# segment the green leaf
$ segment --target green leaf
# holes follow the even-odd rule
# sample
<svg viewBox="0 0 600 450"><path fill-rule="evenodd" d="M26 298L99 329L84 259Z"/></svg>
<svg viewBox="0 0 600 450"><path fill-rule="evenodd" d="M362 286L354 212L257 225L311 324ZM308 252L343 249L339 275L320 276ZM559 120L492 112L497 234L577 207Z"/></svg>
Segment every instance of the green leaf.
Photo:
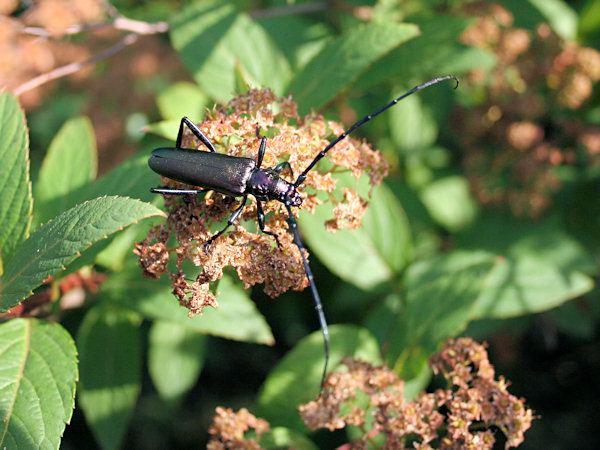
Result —
<svg viewBox="0 0 600 450"><path fill-rule="evenodd" d="M364 71L356 82L354 88L358 90L367 90L386 81L410 80L411 83L422 82L434 75L438 76L450 74L457 75L468 71L476 67L480 68L493 67L496 61L494 56L488 52L459 44L459 36L467 26L472 23L473 19L449 15L438 14L415 22L421 30L420 36L398 47Z"/></svg>
<svg viewBox="0 0 600 450"><path fill-rule="evenodd" d="M593 286L593 280L585 273L596 274L598 269L593 257L587 248L565 232L558 218L550 217L543 221L535 223L516 219L498 214L487 213L470 228L457 237L461 247L481 248L494 252L502 258L490 275L490 283L478 302L474 311L474 318L503 318L543 311L557 306L590 290Z"/></svg>
<svg viewBox="0 0 600 450"><path fill-rule="evenodd" d="M583 36L584 40L592 40L595 34L597 37L600 30L600 3L596 0L588 0L580 7L579 22L579 33Z"/></svg>
<svg viewBox="0 0 600 450"><path fill-rule="evenodd" d="M205 108L210 105L208 97L197 85L189 82L180 82L171 85L159 93L157 97L157 103L161 116L165 119L170 119L179 122L183 116L187 116L194 121L200 120L205 114ZM174 128L175 132L178 128Z"/></svg>
<svg viewBox="0 0 600 450"><path fill-rule="evenodd" d="M92 200L67 211L52 221L47 223L29 237L18 250L18 252L6 267L4 275L0 279L0 311L6 311L31 294L32 289L36 288L47 278L62 269L93 243L122 228L143 218L154 215L164 215L161 211L152 205L132 199L119 197L105 197Z"/></svg>
<svg viewBox="0 0 600 450"><path fill-rule="evenodd" d="M280 425L296 430L306 432L307 428L302 421L297 410L298 405L309 401L317 395L324 365L323 337L320 330L311 334L300 341L269 374L258 396L259 416L263 417L269 421L272 426ZM334 325L329 328L330 336L330 352L329 371L334 370L344 357L349 356L375 364L381 364L381 357L377 341L366 329L349 325Z"/></svg>
<svg viewBox="0 0 600 450"><path fill-rule="evenodd" d="M479 251L454 251L420 261L410 266L405 275L403 282L406 306L398 315L390 334L385 357L400 377L409 380L418 375L426 364L429 357L445 339L455 336L463 330L471 318L471 311L485 286L489 272L493 265L494 255Z"/></svg>
<svg viewBox="0 0 600 450"><path fill-rule="evenodd" d="M207 338L204 334L173 322L156 320L153 324L149 336L148 364L150 375L158 392L162 398L168 401L177 401L195 384L202 368L206 351Z"/></svg>
<svg viewBox="0 0 600 450"><path fill-rule="evenodd" d="M78 347L80 352L80 389L78 401L86 416L86 420L99 444L105 449L113 449L120 448L137 400L141 387L141 354L142 350L139 329L139 321L132 313L104 307L93 307L86 315L80 327L77 338Z"/></svg>
<svg viewBox="0 0 600 450"><path fill-rule="evenodd" d="M293 430L283 427L275 427L262 435L259 443L262 448L269 449L279 449L286 448L296 450L317 450L318 448L314 443L303 434Z"/></svg>
<svg viewBox="0 0 600 450"><path fill-rule="evenodd" d="M514 27L523 28L534 31L539 23L549 23L558 35L567 40L574 40L577 33L577 13L565 2L561 0L530 0L526 1L518 0L502 0L501 4L511 11L514 17Z"/></svg>
<svg viewBox="0 0 600 450"><path fill-rule="evenodd" d="M201 316L189 317L187 308L181 307L171 292L172 288L169 280L165 275L158 281L141 278L141 269L131 262L100 286L102 298L138 312L147 318L170 321L199 332L241 341L273 345L274 339L267 323L248 296L247 292L235 284L227 275L220 280L217 289L218 309L206 308Z"/></svg>
<svg viewBox="0 0 600 450"><path fill-rule="evenodd" d="M0 93L0 162L2 169L0 173L0 191L2 195L2 201L0 201L0 274L2 274L2 265L6 266L15 253L17 247L28 235L31 222L31 215L33 202L29 174L29 144L24 115L12 93L5 91Z"/></svg>
<svg viewBox="0 0 600 450"><path fill-rule="evenodd" d="M328 269L344 280L364 290L369 290L379 284L387 281L402 270L409 260L412 246L408 221L402 208L388 188L382 185L375 188L369 207L363 218L363 226L354 230L341 230L331 233L325 230L325 221L333 217L331 210L324 207L317 207L315 214L301 214L299 221L304 239L308 242L310 249Z"/></svg>
<svg viewBox="0 0 600 450"><path fill-rule="evenodd" d="M567 232L562 225L562 219L557 216L551 216L542 221L534 222L527 220L519 220L511 216L487 211L475 224L468 229L457 235L457 240L460 247L473 248L482 248L501 255L509 255L516 258L529 256L533 257L537 256L562 270L575 270L593 274L598 274L598 267L591 251Z"/></svg>
<svg viewBox="0 0 600 450"><path fill-rule="evenodd" d="M115 195L131 197L148 201L154 200L157 196L150 193L150 187L159 182L158 176L148 168L148 159L150 155L150 151L140 151L124 161L101 177L77 190L72 192L65 197L64 204L67 207L72 207L80 203L99 197Z"/></svg>
<svg viewBox="0 0 600 450"><path fill-rule="evenodd" d="M298 68L303 66L309 62L316 54L318 54L327 43L332 33L332 26L324 21L317 21L311 20L309 15L295 14L296 15L285 15L277 17L265 17L258 19L259 23L263 26L285 55L290 62L293 68Z"/></svg>
<svg viewBox="0 0 600 450"><path fill-rule="evenodd" d="M90 119L82 116L67 121L54 138L43 161L37 182L34 186L34 195L36 202L34 211L36 224L45 223L75 204L69 200L69 195L77 191L95 179L97 171L97 155L94 131Z"/></svg>
<svg viewBox="0 0 600 450"><path fill-rule="evenodd" d="M421 199L431 216L436 222L452 232L458 231L464 228L470 224L475 220L479 210L478 205L475 200L471 197L468 181L461 176L456 175L439 179L426 185L419 193Z"/></svg>
<svg viewBox="0 0 600 450"><path fill-rule="evenodd" d="M255 22L247 15L236 10L233 4L216 1L205 1L190 4L170 22L170 34L174 46L199 85L215 99L225 104L235 92L235 72L237 63L253 82L252 87L270 87L278 96L282 94L290 76L290 69L288 61L261 26Z"/></svg>
<svg viewBox="0 0 600 450"><path fill-rule="evenodd" d="M144 127L145 132L154 134L161 137L174 141L176 140L177 134L180 124L181 118L177 119L169 119L149 124Z"/></svg>
<svg viewBox="0 0 600 450"><path fill-rule="evenodd" d="M393 107L389 112L390 132L397 151L406 154L412 154L426 150L434 144L438 135L438 128L433 110L434 106L428 103L424 103L421 95L413 95L404 99Z"/></svg>
<svg viewBox="0 0 600 450"><path fill-rule="evenodd" d="M317 110L356 80L358 76L377 60L404 42L417 36L419 31L416 26L409 24L372 24L357 28L338 38L328 45L307 64L295 77L287 88L287 92L294 94L294 100L299 104L298 111L300 115L306 114L312 109Z"/></svg>
<svg viewBox="0 0 600 450"><path fill-rule="evenodd" d="M539 10L559 36L568 41L574 41L577 35L578 19L577 13L565 2L561 0L528 0L532 5Z"/></svg>
<svg viewBox="0 0 600 450"><path fill-rule="evenodd" d="M0 447L4 449L58 449L66 424L70 422L74 407L75 383L78 377L77 364L77 352L71 336L58 324L32 319L16 319L0 325L0 425Z"/></svg>
<svg viewBox="0 0 600 450"><path fill-rule="evenodd" d="M550 309L590 291L594 285L593 280L588 276L574 270L564 271L537 256L525 256L517 258L506 257L494 269L490 275L489 284L478 301L473 312L473 318L505 318L544 311Z"/></svg>
<svg viewBox="0 0 600 450"><path fill-rule="evenodd" d="M556 324L560 332L574 338L589 341L594 339L596 325L595 314L591 314L586 305L577 304L577 302L568 302L557 308L553 309L550 313L553 320Z"/></svg>

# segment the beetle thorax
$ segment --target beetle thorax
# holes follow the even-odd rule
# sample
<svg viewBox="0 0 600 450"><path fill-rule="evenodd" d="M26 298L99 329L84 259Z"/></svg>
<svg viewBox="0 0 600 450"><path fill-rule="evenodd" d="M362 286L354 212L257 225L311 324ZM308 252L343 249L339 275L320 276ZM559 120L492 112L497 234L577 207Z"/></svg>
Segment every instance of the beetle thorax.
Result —
<svg viewBox="0 0 600 450"><path fill-rule="evenodd" d="M254 172L248 181L247 186L247 192L261 201L276 200L291 206L300 206L302 200L293 184L289 183L280 177L279 173L271 169L261 169Z"/></svg>

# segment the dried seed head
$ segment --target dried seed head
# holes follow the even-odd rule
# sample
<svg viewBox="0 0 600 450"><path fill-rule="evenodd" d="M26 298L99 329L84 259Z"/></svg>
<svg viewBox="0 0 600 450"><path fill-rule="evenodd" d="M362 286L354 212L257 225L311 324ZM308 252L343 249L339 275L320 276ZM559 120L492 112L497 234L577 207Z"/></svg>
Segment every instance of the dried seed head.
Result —
<svg viewBox="0 0 600 450"><path fill-rule="evenodd" d="M270 427L267 421L256 417L243 408L237 412L227 408L217 407L215 416L213 419L213 424L210 428L211 439L206 447L211 450L224 449L258 449L262 448L259 444L261 435L268 431ZM255 430L256 438L249 438L244 435L251 429Z"/></svg>
<svg viewBox="0 0 600 450"><path fill-rule="evenodd" d="M348 357L342 363L348 367L346 372L332 372L328 375L323 392L316 400L300 406L300 413L307 426L312 429L325 428L333 431L351 425L359 426L366 433L349 448L363 448L372 439L380 435L385 437L384 448L433 448L455 448L492 449L495 443L494 428L501 430L506 435L506 448L517 446L524 440L524 433L531 425L533 418L532 410L525 408L523 399L519 399L507 392L507 383L502 377L494 380L494 368L489 362L485 347L467 338L447 341L444 349L431 357L430 364L435 373L441 373L447 381L447 389L439 389L432 393L423 393L412 402L403 398L403 381L391 370L384 366L374 367L367 363Z"/></svg>
<svg viewBox="0 0 600 450"><path fill-rule="evenodd" d="M465 150L464 167L473 192L484 206L508 208L516 216L540 217L552 204L553 194L562 186L555 167L576 163L587 166L598 165L600 160L592 142L586 137L599 133L600 129L596 124L584 124L585 113L566 114L565 109L578 109L586 106L593 92L593 86L600 78L600 52L561 39L547 23L538 25L535 32L515 27L510 13L502 7L490 2L476 1L464 5L464 12L476 18L476 22L462 33L462 39L465 44L482 48L494 53L498 63L491 69L478 68L468 78L478 87L482 102L478 107L458 108L453 115L454 126Z"/></svg>
<svg viewBox="0 0 600 450"><path fill-rule="evenodd" d="M191 316L201 312L205 305L216 305L214 296L209 289L209 284L221 278L225 267L234 267L247 288L257 283L264 283L266 293L274 298L289 289L303 290L308 284L299 252L288 229L287 212L283 204L277 201L264 202L263 207L267 218L266 229L278 236L282 249L277 247L273 238L260 232L254 233L238 222L250 221L256 223L256 204L252 201L245 207L234 229L215 240L208 249L204 244L222 228L231 214L239 205L239 199L208 191L201 199L197 195L165 196L165 204L169 212L166 228L152 231L148 238L137 246L136 251L146 275L156 278L167 271L168 252L176 252L175 263L179 272L172 276L174 293L181 303L189 308ZM268 138L262 168L272 167L284 161L289 163L294 176L298 176L330 141L345 130L343 126L317 115L298 117L296 104L289 98L278 99L269 89L250 91L234 98L227 106L210 110L205 119L199 126L215 145L218 151L232 156L256 159L261 140L257 135L257 129ZM302 206L312 213L318 204L333 202L335 219L326 223L329 230L358 227L368 204L354 189L344 188L336 195L336 180L333 173L348 172L357 178L364 174L368 177L372 187L380 184L388 168L381 155L367 144L351 138L346 138L338 143L321 163L308 173L299 193L303 201ZM193 283L189 283L181 270L182 264L186 260L203 269ZM186 128L182 141L182 147L207 151ZM169 188L191 188L184 184L162 177L162 183ZM167 242L172 235L177 242L176 248L167 248ZM288 181L296 181L285 171L281 175ZM328 193L318 198L319 191Z"/></svg>

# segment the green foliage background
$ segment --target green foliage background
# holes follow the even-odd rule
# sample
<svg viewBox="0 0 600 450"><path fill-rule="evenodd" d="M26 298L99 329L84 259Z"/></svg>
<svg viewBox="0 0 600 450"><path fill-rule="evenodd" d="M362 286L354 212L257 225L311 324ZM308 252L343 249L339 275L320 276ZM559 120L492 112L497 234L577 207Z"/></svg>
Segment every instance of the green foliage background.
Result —
<svg viewBox="0 0 600 450"><path fill-rule="evenodd" d="M100 448L198 448L205 444L214 407L248 408L278 428L266 440L271 447L295 445L299 448L328 448L348 441L344 435L309 434L295 407L315 397L323 364L322 342L309 292L288 293L272 301L259 290L244 291L235 276L225 276L218 286L220 308L191 319L170 294L170 280L144 280L131 249L161 217L160 200L148 191L160 182L145 164L151 148L170 145L183 114L200 123L206 107L225 102L249 87L269 87L278 95L293 95L301 115L314 111L349 124L424 80L447 73L465 78L457 90L444 83L409 98L355 132L383 151L392 167L388 180L374 192L361 229L330 234L323 227L331 212L302 213L299 221L331 327L332 369L346 354L391 367L406 380L408 393L417 394L428 385L427 359L446 338L463 334L489 340L518 390L542 416L526 436L526 446L573 445L596 431L586 427L586 406L562 415L542 402L532 362L560 351L598 353L598 278L600 173L592 163L575 164L558 174L563 186L551 195L554 204L534 220L512 216L509 207L483 208L474 197L461 163L465 152L452 120L458 108L474 108L483 103L483 90L468 83L468 74L477 69L489 74L499 62L494 52L461 44L460 35L475 20L462 13L463 1L349 1L312 13L301 12L310 2L270 1L114 2L121 14L144 21L169 20L169 50L181 64L133 81L129 91L155 97L155 106L130 112L123 119L132 130L144 123L153 134L122 136L140 150L109 170L102 157L111 149L96 148L95 129L88 118L78 115L94 108L116 111L124 99L93 103L87 92L72 92L67 84L59 85L53 98L27 114L32 142L32 168L30 175L28 133L15 97L4 91L0 100L0 154L2 198L0 205L0 307L3 312L49 287L41 284L51 275L52 303L42 318L17 319L0 323L0 356L13 370L0 373L0 446L11 448L57 448L77 402L72 424L66 428L63 446L80 447L92 437ZM600 12L595 1L502 1L518 26L534 33L538 23L548 23L560 37L584 46L600 48ZM66 275L93 267L107 278L79 308L67 309L57 286ZM597 92L577 112L566 108L550 113L591 126L600 126L600 99ZM579 380L586 380L599 365L573 358ZM112 60L97 66L95 83L101 83ZM548 362L566 391L574 385ZM551 426L569 419L572 428ZM371 7L368 20L357 12ZM588 397L598 390L590 383Z"/></svg>

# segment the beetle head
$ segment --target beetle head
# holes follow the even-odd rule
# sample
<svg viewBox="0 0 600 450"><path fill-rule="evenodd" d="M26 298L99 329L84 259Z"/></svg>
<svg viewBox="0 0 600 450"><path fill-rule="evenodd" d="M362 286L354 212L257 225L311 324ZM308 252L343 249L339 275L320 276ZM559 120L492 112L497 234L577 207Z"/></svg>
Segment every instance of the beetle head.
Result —
<svg viewBox="0 0 600 450"><path fill-rule="evenodd" d="M302 203L302 199L296 189L291 185L292 189L289 190L286 194L284 202L286 204L296 207L300 206Z"/></svg>

